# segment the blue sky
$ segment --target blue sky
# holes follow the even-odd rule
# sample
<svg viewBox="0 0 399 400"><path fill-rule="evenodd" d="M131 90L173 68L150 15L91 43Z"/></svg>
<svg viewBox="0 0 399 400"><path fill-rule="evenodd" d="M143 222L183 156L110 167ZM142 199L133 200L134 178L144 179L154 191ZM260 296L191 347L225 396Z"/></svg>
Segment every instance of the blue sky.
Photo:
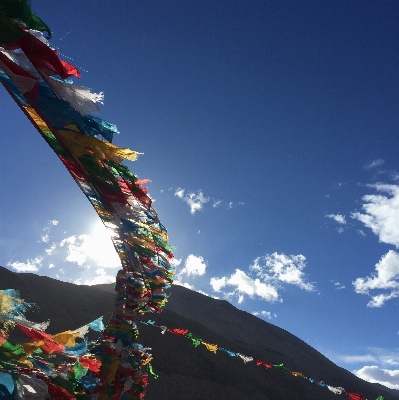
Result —
<svg viewBox="0 0 399 400"><path fill-rule="evenodd" d="M204 1L129 1L59 0L55 2L35 0L32 8L53 30L52 45L59 49L61 56L81 69L80 83L106 95L100 116L116 124L121 134L114 139L115 144L145 153L134 163L126 163L140 178L150 178L149 192L175 249L178 283L213 296L229 300L233 305L294 333L339 365L366 379L399 389L399 161L399 52L399 3L387 1ZM117 259L94 211L67 172L4 90L0 90L0 263L11 270L35 273L82 284L111 282L119 267Z"/></svg>

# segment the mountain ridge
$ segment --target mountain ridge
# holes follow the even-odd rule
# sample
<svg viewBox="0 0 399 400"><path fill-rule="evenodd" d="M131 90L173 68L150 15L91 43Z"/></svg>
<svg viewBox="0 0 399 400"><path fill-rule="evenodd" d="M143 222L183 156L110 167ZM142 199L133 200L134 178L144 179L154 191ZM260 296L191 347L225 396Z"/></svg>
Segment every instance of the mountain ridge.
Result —
<svg viewBox="0 0 399 400"><path fill-rule="evenodd" d="M287 331L236 308L225 300L217 300L177 285L171 288L171 295L167 307L160 315L153 314L141 316L139 320L154 320L157 325L185 329L209 343L214 343L229 350L259 359L272 364L283 364L292 371L296 371L332 386L339 386L373 400L381 395L387 400L394 400L398 398L384 390L362 380L351 373L337 366L313 348ZM152 348L154 372L160 376L157 380L151 379L146 399L230 399L280 400L317 399L337 399L335 394L306 380L274 368L268 370L251 362L246 364L238 357L231 357L219 350L215 355L203 346L195 348L189 339L166 332L163 336L158 328L138 322L140 334L139 343ZM31 311L27 318L39 322L50 319L49 334L77 328L105 314L105 323L112 310L114 301L113 285L80 286L33 274L15 273L0 267L0 289L13 288L19 290L26 301L38 303L39 309Z"/></svg>

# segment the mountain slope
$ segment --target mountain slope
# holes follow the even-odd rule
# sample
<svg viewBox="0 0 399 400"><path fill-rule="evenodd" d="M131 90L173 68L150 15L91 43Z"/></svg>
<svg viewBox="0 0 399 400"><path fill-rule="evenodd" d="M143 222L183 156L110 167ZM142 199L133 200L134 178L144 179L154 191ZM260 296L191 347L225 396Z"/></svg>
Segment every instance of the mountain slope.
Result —
<svg viewBox="0 0 399 400"><path fill-rule="evenodd" d="M139 323L140 343L152 348L154 370L159 376L158 381L151 378L146 399L182 399L216 399L262 399L267 400L338 399L333 393L308 381L275 368L266 370L252 362L245 364L239 357L232 357L221 351L214 354L201 345L195 349L190 339L166 332L163 336L158 328ZM343 386L346 390L360 394L371 400L382 394L386 400L396 399L334 364L318 352L299 339L284 330L237 309L226 301L213 299L179 286L174 286L167 309L160 315L144 315L141 320L155 320L158 325L187 329L196 336L209 343L214 343L229 350L274 364L282 363L292 371L298 371L318 381L323 380L331 386ZM113 285L79 286L31 274L17 274L0 267L0 289L13 288L18 289L25 300L37 303L40 308L31 312L27 317L35 321L51 320L48 332L53 333L79 327L102 315L110 315L114 302Z"/></svg>

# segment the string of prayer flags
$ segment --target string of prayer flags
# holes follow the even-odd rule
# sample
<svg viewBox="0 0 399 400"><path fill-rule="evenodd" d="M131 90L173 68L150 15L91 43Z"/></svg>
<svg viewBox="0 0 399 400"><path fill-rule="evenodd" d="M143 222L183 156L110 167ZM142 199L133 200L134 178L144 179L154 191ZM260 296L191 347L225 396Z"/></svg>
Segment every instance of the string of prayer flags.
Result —
<svg viewBox="0 0 399 400"><path fill-rule="evenodd" d="M226 353L230 356L240 357L246 365L249 362L254 361L253 357L234 352L218 346L217 344L212 344L205 342L186 330L178 328L173 329L163 326L157 325L154 321L148 320L149 321L139 320L142 324L150 325L161 329L161 333L170 332L187 338L192 340L195 347L202 343L208 350L216 354L218 349ZM322 388L327 388L335 394L340 394L347 393L350 400L368 400L357 394L345 391L345 389L341 387L333 387L328 385L323 381L318 381L312 378L308 378L302 372L291 371L281 363L282 364L273 364L260 360L256 360L256 366L262 366L267 370L275 368L291 374L295 377L299 377L313 383ZM380 396L375 400L384 400L382 396ZM180 334L183 332L188 332L185 334Z"/></svg>
<svg viewBox="0 0 399 400"><path fill-rule="evenodd" d="M143 186L149 180L141 180L121 163L125 160L135 161L140 153L127 149L122 149L110 142L118 131L115 125L90 113L98 112L104 98L103 92L93 93L87 88L76 84L70 79L82 77L75 66L61 59L48 41L51 36L50 28L32 12L28 0L0 0L0 82L60 160L95 210L107 229L121 263L121 268L116 277L116 302L110 321L105 328L100 318L80 328L51 335L45 332L49 323L36 323L25 320L24 313L31 306L22 300L17 292L12 290L0 292L0 367L11 376L14 383L13 398L39 398L74 399L78 395L104 400L117 398L142 399L148 380L144 368L152 357L145 348L137 343L138 335L136 316L146 312L161 312L167 301L166 289L172 284L174 272L172 247L168 243L168 235L152 205L152 200ZM31 341L19 346L8 341L8 332L16 326ZM89 343L85 336L90 329L101 333L95 342ZM38 370L40 382L33 379ZM93 360L94 370L88 360ZM41 33L47 31L47 38Z"/></svg>

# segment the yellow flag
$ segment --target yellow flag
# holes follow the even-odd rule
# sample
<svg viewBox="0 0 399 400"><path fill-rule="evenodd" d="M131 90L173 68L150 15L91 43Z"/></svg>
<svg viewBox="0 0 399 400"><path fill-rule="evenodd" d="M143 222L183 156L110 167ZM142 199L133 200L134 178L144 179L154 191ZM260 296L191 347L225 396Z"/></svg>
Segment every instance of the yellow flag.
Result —
<svg viewBox="0 0 399 400"><path fill-rule="evenodd" d="M203 346L204 344L208 350L215 353L215 355L218 348L218 345L216 344L211 344L204 342L202 342Z"/></svg>

